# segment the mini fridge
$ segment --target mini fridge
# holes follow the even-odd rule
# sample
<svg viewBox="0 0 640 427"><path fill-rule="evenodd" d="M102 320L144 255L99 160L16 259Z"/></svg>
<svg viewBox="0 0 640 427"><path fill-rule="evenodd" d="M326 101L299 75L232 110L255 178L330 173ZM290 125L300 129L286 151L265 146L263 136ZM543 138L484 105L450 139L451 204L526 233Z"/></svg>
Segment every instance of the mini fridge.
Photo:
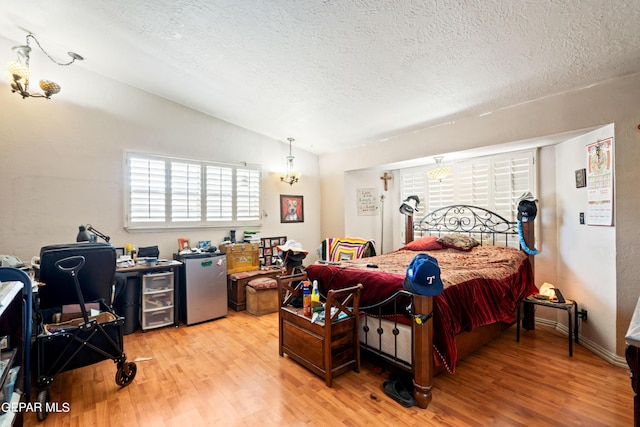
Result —
<svg viewBox="0 0 640 427"><path fill-rule="evenodd" d="M184 264L179 270L179 287L180 321L187 325L191 325L227 316L227 278L226 257L223 252L212 253L174 254L174 258Z"/></svg>

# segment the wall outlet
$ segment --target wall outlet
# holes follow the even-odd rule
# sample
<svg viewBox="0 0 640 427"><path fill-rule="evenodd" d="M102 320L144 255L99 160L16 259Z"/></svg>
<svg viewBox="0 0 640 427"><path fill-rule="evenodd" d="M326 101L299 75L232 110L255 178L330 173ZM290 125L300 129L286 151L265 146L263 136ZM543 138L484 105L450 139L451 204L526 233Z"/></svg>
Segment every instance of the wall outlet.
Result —
<svg viewBox="0 0 640 427"><path fill-rule="evenodd" d="M580 318L583 322L587 322L588 317L586 309L582 309L577 314L579 319Z"/></svg>
<svg viewBox="0 0 640 427"><path fill-rule="evenodd" d="M579 215L579 223L581 224L585 224L585 219L584 212L580 212Z"/></svg>

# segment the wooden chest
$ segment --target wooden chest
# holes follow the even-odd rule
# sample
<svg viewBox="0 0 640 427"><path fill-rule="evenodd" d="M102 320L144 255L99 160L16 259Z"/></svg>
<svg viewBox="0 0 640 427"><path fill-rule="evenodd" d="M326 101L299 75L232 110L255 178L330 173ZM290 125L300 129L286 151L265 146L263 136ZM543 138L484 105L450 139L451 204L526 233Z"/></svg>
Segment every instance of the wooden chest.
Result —
<svg viewBox="0 0 640 427"><path fill-rule="evenodd" d="M269 277L274 278L282 273L282 270L278 269L273 269L271 270L257 270L245 272L233 273L228 275L228 307L236 311L241 311L246 309L246 284L251 280L261 277Z"/></svg>
<svg viewBox="0 0 640 427"><path fill-rule="evenodd" d="M357 331L357 323L355 318L344 319L333 324L329 335L327 335L324 322L312 323L310 318L302 314L303 310L288 306L280 308L280 332L281 352L286 353L289 357L316 374L326 379L327 386L331 387L331 378L350 370L359 371L359 354L357 350L359 346Z"/></svg>

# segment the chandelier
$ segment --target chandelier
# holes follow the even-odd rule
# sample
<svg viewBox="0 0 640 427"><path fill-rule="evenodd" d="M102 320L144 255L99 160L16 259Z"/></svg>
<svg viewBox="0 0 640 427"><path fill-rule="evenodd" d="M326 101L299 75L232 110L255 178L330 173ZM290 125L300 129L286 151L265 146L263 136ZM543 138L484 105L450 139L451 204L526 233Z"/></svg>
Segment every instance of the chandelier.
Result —
<svg viewBox="0 0 640 427"><path fill-rule="evenodd" d="M294 183L298 182L301 175L299 172L294 169L294 165L293 163L294 157L291 153L291 145L295 138L287 138L289 142L289 154L286 158L286 173L281 175L280 180L290 185Z"/></svg>
<svg viewBox="0 0 640 427"><path fill-rule="evenodd" d="M451 168L447 166L442 166L441 161L442 163L443 156L437 156L433 158L436 162L435 169L431 170L427 172L429 179L441 181L446 178L451 174Z"/></svg>
<svg viewBox="0 0 640 427"><path fill-rule="evenodd" d="M29 81L31 77L31 70L29 64L31 48L30 41L33 40L44 54L54 63L61 66L67 66L78 60L83 60L83 57L73 52L68 52L68 55L72 58L70 62L64 63L58 62L44 50L36 38L33 34L27 34L26 39L27 45L13 46L13 50L17 55L17 61L10 61L7 65L6 81L10 82L12 92L20 94L23 99L28 97L37 98L48 98L61 91L61 86L54 82L49 80L41 80L39 84L44 93L33 92L29 92Z"/></svg>

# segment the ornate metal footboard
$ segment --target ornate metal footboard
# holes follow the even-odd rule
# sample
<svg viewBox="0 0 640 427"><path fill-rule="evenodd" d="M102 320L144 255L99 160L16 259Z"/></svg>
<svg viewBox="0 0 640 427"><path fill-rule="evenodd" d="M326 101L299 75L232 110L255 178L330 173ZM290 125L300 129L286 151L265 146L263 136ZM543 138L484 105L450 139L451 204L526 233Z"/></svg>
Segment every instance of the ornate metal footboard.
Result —
<svg viewBox="0 0 640 427"><path fill-rule="evenodd" d="M411 371L413 366L413 356L412 352L413 342L411 327L411 315L414 294L406 291L398 291L385 300L372 306L361 307L360 334L361 349L374 354L379 357L404 370Z"/></svg>

